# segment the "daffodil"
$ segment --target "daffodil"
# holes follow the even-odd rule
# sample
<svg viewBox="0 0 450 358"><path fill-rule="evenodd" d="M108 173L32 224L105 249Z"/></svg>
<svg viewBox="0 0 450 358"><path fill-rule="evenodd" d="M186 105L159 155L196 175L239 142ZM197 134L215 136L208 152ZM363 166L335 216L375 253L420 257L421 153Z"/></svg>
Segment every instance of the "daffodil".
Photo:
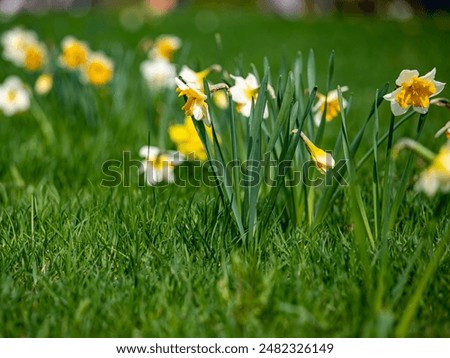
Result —
<svg viewBox="0 0 450 358"><path fill-rule="evenodd" d="M231 93L231 97L234 102L237 103L237 111L246 117L250 117L252 105L257 99L260 86L257 81L256 77L252 74L249 74L246 78L231 75L235 82L234 86L230 87L229 92ZM266 103L263 115L264 119L268 117L268 108Z"/></svg>
<svg viewBox="0 0 450 358"><path fill-rule="evenodd" d="M300 132L300 136L305 144L307 149L310 154L313 161L317 169L324 175L328 170L333 168L335 165L335 161L332 155L319 148L302 132ZM292 131L293 135L294 134L298 133L297 129Z"/></svg>
<svg viewBox="0 0 450 358"><path fill-rule="evenodd" d="M25 58L25 52L29 44L38 42L37 34L32 31L26 30L20 27L16 27L12 29L3 33L1 37L1 41L3 49L3 53L2 55L4 59L13 63L17 66L22 67L24 66Z"/></svg>
<svg viewBox="0 0 450 358"><path fill-rule="evenodd" d="M450 192L450 144L448 143L443 146L433 160L430 166L422 172L415 186L415 190L424 192L430 197L434 195L439 191L446 193Z"/></svg>
<svg viewBox="0 0 450 358"><path fill-rule="evenodd" d="M320 93L317 93L318 100L313 108L314 118L314 123L318 126L320 125L325 109L325 103L326 107L325 120L328 122L334 119L340 113L341 109L339 103L338 94L338 90L331 90L326 96ZM342 97L343 105L344 110L347 106L347 101ZM341 92L344 92L348 90L348 86L344 86L341 88Z"/></svg>
<svg viewBox="0 0 450 358"><path fill-rule="evenodd" d="M39 42L36 33L32 31L25 30L19 27L18 27L4 33L1 40L3 47L3 58L12 62L17 66L22 67L31 72L39 70L44 67L47 61L47 48L43 43Z"/></svg>
<svg viewBox="0 0 450 358"><path fill-rule="evenodd" d="M142 75L150 88L154 89L173 88L175 85L176 70L175 65L165 60L146 60L141 64L140 68Z"/></svg>
<svg viewBox="0 0 450 358"><path fill-rule="evenodd" d="M53 85L53 78L51 74L45 73L39 76L36 81L34 86L36 93L42 96L47 94L51 89Z"/></svg>
<svg viewBox="0 0 450 358"><path fill-rule="evenodd" d="M0 87L0 108L6 116L11 116L19 112L23 112L29 109L30 105L30 95L22 82L18 77L14 76L9 76Z"/></svg>
<svg viewBox="0 0 450 358"><path fill-rule="evenodd" d="M427 113L430 103L430 98L437 95L444 89L445 83L434 81L436 70L435 68L423 76L419 76L419 72L416 70L403 70L400 74L396 81L397 89L390 93L385 95L384 99L391 102L391 107L392 113L396 116L404 114L412 106L414 111L422 114Z"/></svg>
<svg viewBox="0 0 450 358"><path fill-rule="evenodd" d="M47 61L47 50L45 44L38 42L30 43L27 47L25 51L25 58L24 65L25 69L31 72L37 71L43 68Z"/></svg>
<svg viewBox="0 0 450 358"><path fill-rule="evenodd" d="M207 159L207 155L205 149L201 140L197 132L191 117L186 117L184 124L177 124L169 126L169 135L171 140L176 144L177 150L191 160L197 159L202 161ZM207 126L206 131L209 138L212 139L212 129Z"/></svg>
<svg viewBox="0 0 450 358"><path fill-rule="evenodd" d="M163 151L159 148L154 146L144 146L140 148L139 155L144 158L140 170L144 175L148 185L152 186L160 182L165 181L172 184L175 180L174 171L175 166L181 163L184 158L179 152L169 151Z"/></svg>
<svg viewBox="0 0 450 358"><path fill-rule="evenodd" d="M163 35L158 37L155 42L149 54L150 58L155 60L162 59L168 61L172 61L174 53L181 47L181 41L178 37L169 35Z"/></svg>
<svg viewBox="0 0 450 358"><path fill-rule="evenodd" d="M184 110L187 117L192 117L196 120L203 120L206 126L211 126L211 121L208 106L206 102L207 96L203 92L188 85L178 78L176 78L177 90L179 97L184 96L186 101L182 109Z"/></svg>
<svg viewBox="0 0 450 358"><path fill-rule="evenodd" d="M110 82L113 76L114 66L113 61L100 52L94 52L90 54L86 63L83 67L82 78L89 83L95 86L101 86L106 84Z"/></svg>
<svg viewBox="0 0 450 358"><path fill-rule="evenodd" d="M61 65L63 67L70 70L76 70L85 65L88 60L90 50L88 46L85 42L80 41L75 38L71 36L66 36L62 41L61 47L62 49L62 53L59 57L59 62Z"/></svg>
<svg viewBox="0 0 450 358"><path fill-rule="evenodd" d="M202 91L204 90L203 81L211 72L217 72L221 71L221 67L218 65L213 65L201 71L197 72L192 70L188 66L184 65L179 73L179 77L181 77L185 83L191 87Z"/></svg>

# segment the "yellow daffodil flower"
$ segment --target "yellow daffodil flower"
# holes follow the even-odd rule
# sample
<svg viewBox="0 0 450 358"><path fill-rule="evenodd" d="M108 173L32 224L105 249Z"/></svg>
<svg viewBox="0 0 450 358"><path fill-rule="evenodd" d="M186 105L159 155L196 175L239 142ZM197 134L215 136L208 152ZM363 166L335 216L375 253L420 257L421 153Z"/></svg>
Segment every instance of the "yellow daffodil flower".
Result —
<svg viewBox="0 0 450 358"><path fill-rule="evenodd" d="M318 100L313 108L314 118L314 122L318 127L322 119L326 103L326 109L325 120L328 122L334 119L339 114L341 109L339 103L337 90L331 90L326 96L320 93L317 93ZM347 106L347 101L342 97L344 110ZM341 92L344 92L348 90L348 86L344 86L341 88Z"/></svg>
<svg viewBox="0 0 450 358"><path fill-rule="evenodd" d="M445 83L434 81L436 70L435 68L423 76L419 77L419 72L416 70L403 70L400 74L396 81L397 89L390 93L385 95L384 99L391 102L391 107L392 113L396 116L404 114L412 106L414 111L422 114L427 113L430 103L430 98L440 93L444 89Z"/></svg>
<svg viewBox="0 0 450 358"><path fill-rule="evenodd" d="M206 102L207 96L203 92L192 87L183 82L180 78L176 78L177 89L176 90L179 96L185 96L186 101L182 109L184 110L187 117L192 117L196 120L203 120L206 126L211 126L211 121L207 103Z"/></svg>
<svg viewBox="0 0 450 358"><path fill-rule="evenodd" d="M421 173L420 177L415 186L415 190L424 192L430 197L434 195L439 191L446 193L450 192L450 144L448 143L443 146L439 152L435 157L429 167Z"/></svg>
<svg viewBox="0 0 450 358"><path fill-rule="evenodd" d="M180 164L184 159L182 155L178 152L170 151L163 151L159 148L154 146L144 146L140 148L139 155L144 158L139 172L144 173L148 185L152 186L160 182L165 181L172 184L175 180L174 171L175 166Z"/></svg>
<svg viewBox="0 0 450 358"><path fill-rule="evenodd" d="M169 133L170 139L174 142L176 146L178 151L185 155L188 159L192 160L197 159L202 161L207 159L207 155L205 149L201 140L197 132L191 117L186 117L184 124L177 124L169 126ZM209 138L212 139L212 129L206 126L206 132Z"/></svg>
<svg viewBox="0 0 450 358"><path fill-rule="evenodd" d="M90 54L86 63L83 67L82 78L89 83L95 86L101 86L106 84L110 82L112 78L113 74L114 66L113 62L101 52L96 52Z"/></svg>
<svg viewBox="0 0 450 358"><path fill-rule="evenodd" d="M35 90L37 94L42 95L46 95L51 89L53 85L53 76L47 73L45 73L40 75L37 79L35 83Z"/></svg>
<svg viewBox="0 0 450 358"><path fill-rule="evenodd" d="M181 47L181 41L178 37L169 35L163 35L156 39L152 49L151 49L149 54L150 58L155 60L162 59L170 62L173 58L174 53Z"/></svg>
<svg viewBox="0 0 450 358"><path fill-rule="evenodd" d="M78 69L84 65L85 65L88 59L90 51L88 45L84 42L80 41L73 37L69 36L63 39L61 47L62 47L62 53L59 59L59 63L65 68L72 70Z"/></svg>
<svg viewBox="0 0 450 358"><path fill-rule="evenodd" d="M302 132L300 132L300 136L305 144L307 149L310 154L313 161L317 169L324 175L328 170L333 168L335 165L335 161L331 154L328 153L314 145L310 139ZM293 135L294 134L298 133L297 129L292 131Z"/></svg>
<svg viewBox="0 0 450 358"><path fill-rule="evenodd" d="M257 99L260 86L257 81L256 77L252 74L249 74L246 78L231 75L235 82L234 86L230 87L229 91L231 95L232 100L237 104L237 111L246 117L250 117L251 113L252 103L256 101ZM268 117L268 108L266 103L263 115L264 119Z"/></svg>
<svg viewBox="0 0 450 358"><path fill-rule="evenodd" d="M41 69L45 65L47 58L47 51L45 45L39 42L29 43L25 50L25 55L24 66L27 71L33 72Z"/></svg>

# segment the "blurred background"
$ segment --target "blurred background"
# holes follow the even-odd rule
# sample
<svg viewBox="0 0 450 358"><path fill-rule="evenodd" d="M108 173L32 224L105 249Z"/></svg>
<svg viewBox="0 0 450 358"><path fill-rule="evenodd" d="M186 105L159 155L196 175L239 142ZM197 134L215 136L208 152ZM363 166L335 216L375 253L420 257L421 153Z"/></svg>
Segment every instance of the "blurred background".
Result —
<svg viewBox="0 0 450 358"><path fill-rule="evenodd" d="M51 10L69 10L73 9L86 10L98 7L111 7L146 6L148 10L158 14L164 14L181 7L200 7L221 8L225 7L248 8L267 13L271 13L286 17L296 18L307 15L320 15L332 13L340 13L387 16L402 19L407 19L417 14L427 13L450 10L450 2L439 0L391 0L387 1L373 0L320 0L316 1L310 0L223 0L219 1L207 0L127 0L0 0L0 12L4 14L14 14L20 12L41 12Z"/></svg>

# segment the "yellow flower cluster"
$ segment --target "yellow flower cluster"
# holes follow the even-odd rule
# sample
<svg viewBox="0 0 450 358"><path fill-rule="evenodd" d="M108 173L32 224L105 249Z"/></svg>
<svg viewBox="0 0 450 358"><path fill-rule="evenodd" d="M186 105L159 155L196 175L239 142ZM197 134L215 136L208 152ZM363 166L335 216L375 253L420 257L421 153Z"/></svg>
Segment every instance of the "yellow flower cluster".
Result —
<svg viewBox="0 0 450 358"><path fill-rule="evenodd" d="M68 35L68 37L64 38L61 45L62 52L59 58L59 62L62 67L72 71L77 70L81 71L81 76L84 81L95 86L103 86L110 82L113 76L114 65L111 59L101 52L92 52L86 43Z"/></svg>

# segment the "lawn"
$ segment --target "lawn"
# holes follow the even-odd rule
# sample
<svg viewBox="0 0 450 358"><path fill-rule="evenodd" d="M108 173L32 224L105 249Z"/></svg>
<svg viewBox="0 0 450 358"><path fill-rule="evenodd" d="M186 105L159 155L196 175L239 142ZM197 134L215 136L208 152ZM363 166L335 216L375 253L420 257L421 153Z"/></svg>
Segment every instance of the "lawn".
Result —
<svg viewBox="0 0 450 358"><path fill-rule="evenodd" d="M308 96L296 87L311 80L311 48L314 52L316 80L319 92L326 93L330 53L334 51L334 72L330 87L349 86L344 96L352 101L346 114L349 142L353 142L369 113L377 91L390 82L389 93L401 69L417 69L422 75L436 67L436 80L450 82L449 15L443 14L401 22L376 18L350 17L310 18L290 21L249 11L182 9L161 18L150 18L134 31L126 30L119 10L98 10L81 14L53 13L18 16L0 21L1 33L19 25L36 32L54 54L67 34L88 42L91 48L104 51L114 62L114 78L108 85L98 88L81 83L72 72L56 69L53 89L45 96L36 96L30 111L10 117L0 116L0 337L446 337L450 336L449 194L438 193L431 198L414 190L414 185L427 163L418 156L411 156L406 150L386 163L386 140L378 147L378 180L374 179L372 154L357 172L346 176L351 185L337 189L321 220L311 221L310 205L318 210L325 187L297 192L282 187L273 200L272 212L265 206L267 187L248 194L251 199L236 210L248 208L250 225L254 213L257 230L245 225L241 232L231 200L221 200L218 188L205 185L141 185L135 164L117 187L101 185L105 177L102 167L107 160L119 161L123 170L124 151L139 161L139 149L150 142L175 150L164 130L165 123L183 123L182 99L175 99L175 89L159 99L146 87L138 67L146 59L145 42L162 34L174 34L184 42L175 59L179 69L183 63L197 70L218 63L230 73L258 72L262 84L267 73L279 98L270 100L269 133L276 130L275 116L291 84L288 72L303 60L302 80L292 75L295 97L304 109ZM442 137L435 139L433 134L450 119L447 108L431 106L419 141L436 154L445 141ZM320 147L332 150L340 137L339 154L348 158L342 118L336 118L325 127ZM221 130L223 155L231 155L228 126L231 111L211 108ZM13 73L32 86L37 76L1 59L0 82ZM372 148L375 126L373 117L351 162L356 163ZM415 115L393 133L393 145L402 137L415 137L419 115ZM382 101L375 116L379 119L379 138L390 129L390 103ZM288 118L272 152L279 155L292 127ZM386 221L401 187L406 190L389 226ZM189 165L174 171L178 175L192 175L202 169ZM212 74L208 79L220 83L222 74ZM297 160L307 153L299 142ZM254 114L263 107L259 101L254 107ZM439 96L450 97L448 87ZM216 34L220 34L221 46L217 44ZM289 112L294 104L286 100ZM300 207L307 213L299 217Z"/></svg>

